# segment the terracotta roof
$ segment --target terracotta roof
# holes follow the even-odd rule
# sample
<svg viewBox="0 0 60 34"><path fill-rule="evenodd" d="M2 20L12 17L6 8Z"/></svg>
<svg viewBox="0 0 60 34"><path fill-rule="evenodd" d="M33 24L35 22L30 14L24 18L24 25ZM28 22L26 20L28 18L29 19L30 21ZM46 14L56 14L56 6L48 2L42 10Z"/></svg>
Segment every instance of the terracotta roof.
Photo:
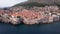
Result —
<svg viewBox="0 0 60 34"><path fill-rule="evenodd" d="M26 18L42 18L42 17L39 13L35 12L34 13L30 11L23 11L21 12L17 12L10 15L15 16L20 16Z"/></svg>

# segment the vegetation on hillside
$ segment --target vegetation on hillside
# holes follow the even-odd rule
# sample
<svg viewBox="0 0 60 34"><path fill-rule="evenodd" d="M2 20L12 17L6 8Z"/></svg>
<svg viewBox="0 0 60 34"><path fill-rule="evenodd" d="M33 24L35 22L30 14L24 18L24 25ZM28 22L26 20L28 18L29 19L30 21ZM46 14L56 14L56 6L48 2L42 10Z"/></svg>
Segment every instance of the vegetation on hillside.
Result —
<svg viewBox="0 0 60 34"><path fill-rule="evenodd" d="M17 6L22 6L27 7L30 6L28 7L39 6L37 7L48 5L44 3L43 4L41 3L34 2L30 2L30 3L18 4L14 5Z"/></svg>
<svg viewBox="0 0 60 34"><path fill-rule="evenodd" d="M60 6L60 4L56 3L49 4L43 3L32 2L28 3L30 2L26 3L20 3L13 6L19 6L30 7L36 6L41 7L43 7L47 5L47 6L51 5L55 5Z"/></svg>

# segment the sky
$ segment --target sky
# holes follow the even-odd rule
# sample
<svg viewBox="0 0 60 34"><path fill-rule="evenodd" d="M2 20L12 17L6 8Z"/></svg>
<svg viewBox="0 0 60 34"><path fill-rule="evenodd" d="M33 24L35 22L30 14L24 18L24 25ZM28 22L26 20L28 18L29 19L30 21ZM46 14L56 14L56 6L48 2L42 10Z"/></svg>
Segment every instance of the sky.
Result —
<svg viewBox="0 0 60 34"><path fill-rule="evenodd" d="M0 0L0 7L7 7L12 6L19 3L26 1L28 0Z"/></svg>

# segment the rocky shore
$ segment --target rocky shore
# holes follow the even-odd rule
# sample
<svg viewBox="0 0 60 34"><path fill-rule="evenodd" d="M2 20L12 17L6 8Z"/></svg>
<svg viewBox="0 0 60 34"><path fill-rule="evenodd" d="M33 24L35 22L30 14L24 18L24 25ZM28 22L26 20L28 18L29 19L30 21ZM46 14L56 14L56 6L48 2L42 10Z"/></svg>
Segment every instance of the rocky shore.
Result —
<svg viewBox="0 0 60 34"><path fill-rule="evenodd" d="M60 19L60 10L58 6L51 6L39 7L31 7L31 8L19 6L20 7L12 7L8 9L10 10L5 10L1 9L0 12L0 22L9 23L14 24L18 24L22 23L27 24L40 24L47 23L51 23L55 21L59 21Z"/></svg>

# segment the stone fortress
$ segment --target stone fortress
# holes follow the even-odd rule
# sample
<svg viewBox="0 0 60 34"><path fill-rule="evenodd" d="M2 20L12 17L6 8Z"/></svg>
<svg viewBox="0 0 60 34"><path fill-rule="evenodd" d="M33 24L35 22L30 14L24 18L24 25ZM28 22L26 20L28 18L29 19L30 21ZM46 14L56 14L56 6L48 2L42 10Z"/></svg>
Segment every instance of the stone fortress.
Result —
<svg viewBox="0 0 60 34"><path fill-rule="evenodd" d="M49 23L53 23L55 21L59 21L60 19L60 10L58 6L51 6L39 7L33 6L35 7L28 8L20 6L16 7L12 7L8 9L10 10L5 10L1 9L0 12L0 21L5 23L18 24L22 23L27 24L38 24Z"/></svg>
<svg viewBox="0 0 60 34"><path fill-rule="evenodd" d="M55 5L56 6L50 6L38 7L36 6L28 8L29 7L18 6L10 7L8 10L0 9L0 22L8 23L15 24L15 25L18 24L22 23L27 24L40 24L49 23L53 23L55 21L59 21L60 19L60 8L59 7ZM52 4L57 3L58 5L60 1L58 0L29 0L25 2L36 2L41 3Z"/></svg>

